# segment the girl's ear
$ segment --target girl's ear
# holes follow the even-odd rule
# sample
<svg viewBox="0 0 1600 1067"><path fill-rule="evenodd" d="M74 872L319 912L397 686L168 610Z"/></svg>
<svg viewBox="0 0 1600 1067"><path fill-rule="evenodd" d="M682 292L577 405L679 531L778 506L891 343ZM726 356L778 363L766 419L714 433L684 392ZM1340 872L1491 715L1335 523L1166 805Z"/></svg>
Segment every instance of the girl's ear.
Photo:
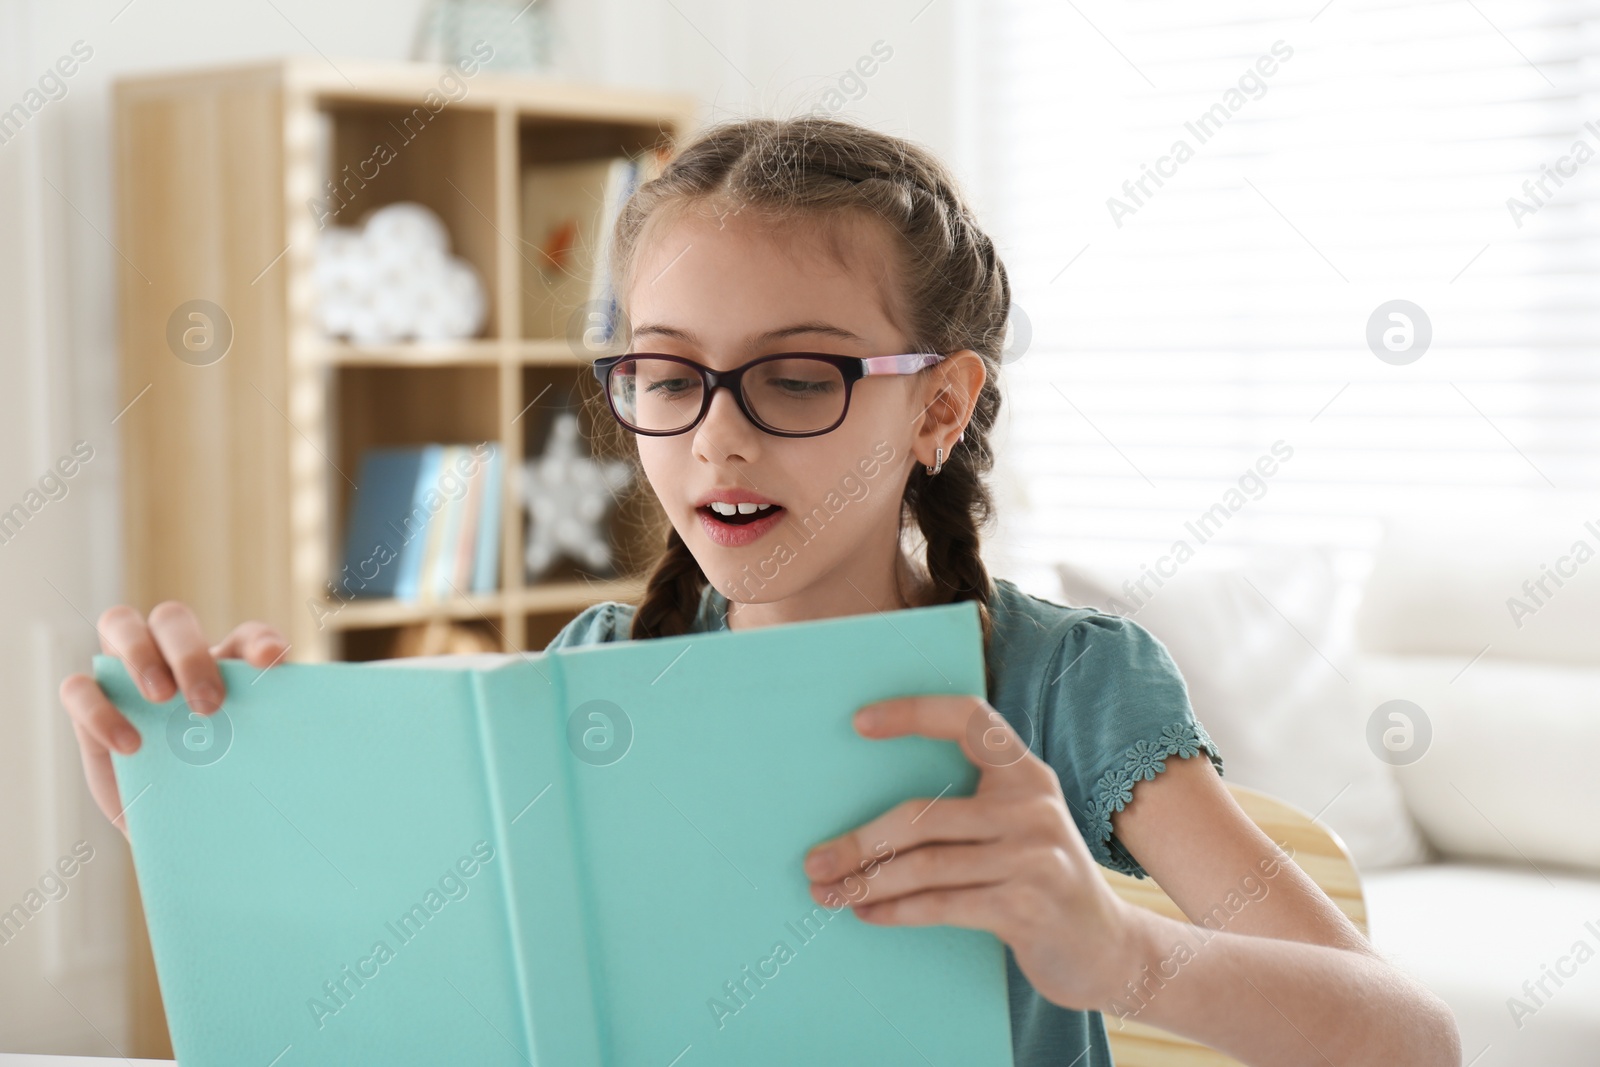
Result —
<svg viewBox="0 0 1600 1067"><path fill-rule="evenodd" d="M932 465L935 447L943 446L947 458L957 438L969 423L987 377L987 368L981 356L973 350L965 349L950 354L933 368L920 427L915 442L918 453L927 452L927 465Z"/></svg>

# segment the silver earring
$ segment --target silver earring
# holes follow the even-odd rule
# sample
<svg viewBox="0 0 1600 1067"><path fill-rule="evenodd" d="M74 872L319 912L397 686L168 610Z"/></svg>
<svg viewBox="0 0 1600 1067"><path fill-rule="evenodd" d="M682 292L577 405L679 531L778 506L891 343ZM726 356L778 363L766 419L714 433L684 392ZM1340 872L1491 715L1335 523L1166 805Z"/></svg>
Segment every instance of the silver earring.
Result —
<svg viewBox="0 0 1600 1067"><path fill-rule="evenodd" d="M928 475L936 475L942 468L942 463L944 452L943 446L936 447L936 458L935 465L931 466L925 465L925 470Z"/></svg>

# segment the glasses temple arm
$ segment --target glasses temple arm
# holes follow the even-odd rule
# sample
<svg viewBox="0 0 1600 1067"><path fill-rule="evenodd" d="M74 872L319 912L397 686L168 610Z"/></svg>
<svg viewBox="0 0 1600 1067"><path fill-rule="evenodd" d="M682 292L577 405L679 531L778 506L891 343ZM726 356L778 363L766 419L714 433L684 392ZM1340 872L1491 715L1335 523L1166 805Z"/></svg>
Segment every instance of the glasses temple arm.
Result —
<svg viewBox="0 0 1600 1067"><path fill-rule="evenodd" d="M891 355L863 358L861 362L863 375L889 375L914 373L943 360L946 356L936 353L906 353L908 354Z"/></svg>

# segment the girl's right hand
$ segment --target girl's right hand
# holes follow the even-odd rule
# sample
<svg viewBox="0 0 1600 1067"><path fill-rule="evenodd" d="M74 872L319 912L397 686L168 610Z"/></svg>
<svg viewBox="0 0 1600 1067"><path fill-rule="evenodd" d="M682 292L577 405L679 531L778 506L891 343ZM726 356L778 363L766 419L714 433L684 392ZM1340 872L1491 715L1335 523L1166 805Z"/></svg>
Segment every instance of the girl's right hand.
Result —
<svg viewBox="0 0 1600 1067"><path fill-rule="evenodd" d="M221 707L225 695L217 659L242 658L258 668L267 668L282 659L289 645L280 632L262 621L239 624L221 643L208 647L194 612L186 604L166 600L152 609L147 620L129 606L107 608L97 624L103 654L120 657L145 699L155 704L170 700L180 689L190 709L208 716ZM109 750L129 755L140 747L140 735L88 673L68 675L59 688L60 699L71 717L90 791L103 813L126 836L127 832Z"/></svg>

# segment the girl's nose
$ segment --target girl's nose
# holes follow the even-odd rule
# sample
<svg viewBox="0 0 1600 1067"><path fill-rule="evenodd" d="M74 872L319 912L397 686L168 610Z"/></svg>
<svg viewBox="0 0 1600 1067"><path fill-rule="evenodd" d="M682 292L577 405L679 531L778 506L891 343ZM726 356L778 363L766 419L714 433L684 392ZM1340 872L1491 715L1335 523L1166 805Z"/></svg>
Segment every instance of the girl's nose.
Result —
<svg viewBox="0 0 1600 1067"><path fill-rule="evenodd" d="M694 432L696 454L713 462L721 462L734 455L747 460L754 459L763 431L744 416L731 389L719 388L714 391L709 410Z"/></svg>

